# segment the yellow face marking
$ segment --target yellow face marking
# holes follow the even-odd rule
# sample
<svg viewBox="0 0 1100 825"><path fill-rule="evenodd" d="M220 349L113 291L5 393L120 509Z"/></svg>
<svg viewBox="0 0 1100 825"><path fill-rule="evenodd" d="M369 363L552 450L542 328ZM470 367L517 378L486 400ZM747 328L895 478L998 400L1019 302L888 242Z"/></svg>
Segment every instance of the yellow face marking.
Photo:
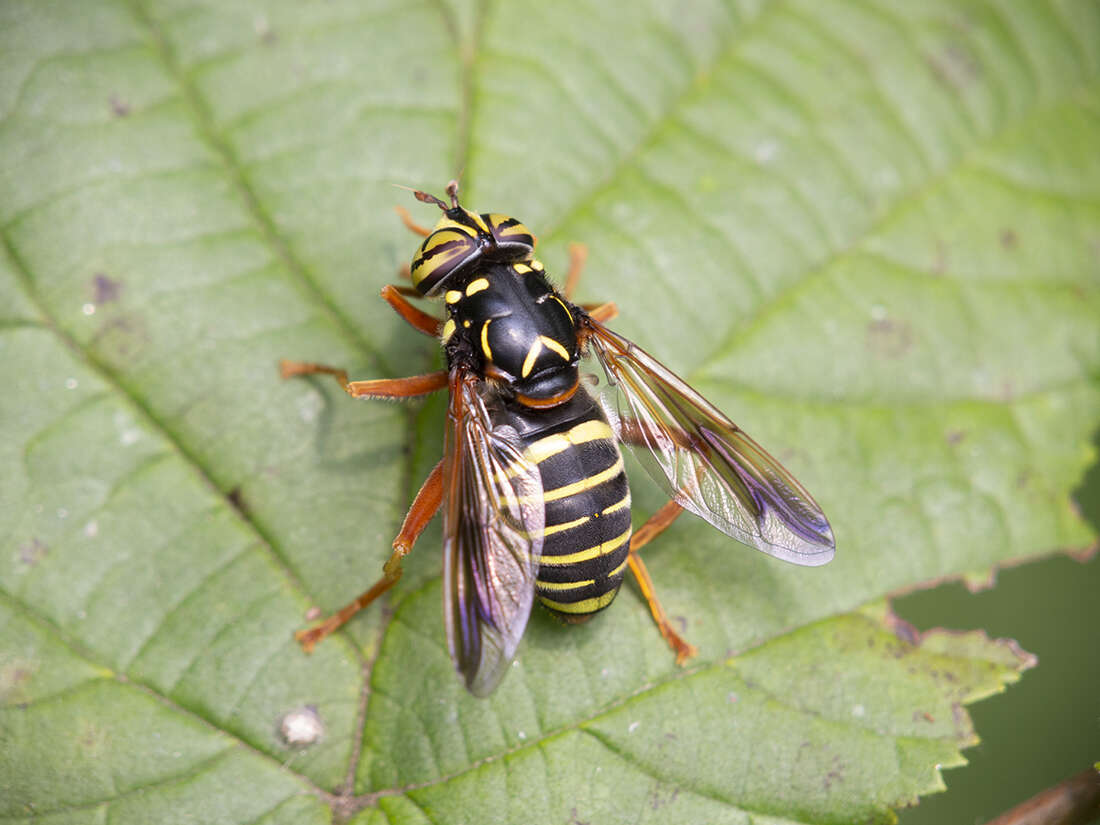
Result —
<svg viewBox="0 0 1100 825"><path fill-rule="evenodd" d="M540 335L539 340L546 348L554 352L566 361L569 362L569 353L559 342L547 336Z"/></svg>
<svg viewBox="0 0 1100 825"><path fill-rule="evenodd" d="M541 580L537 580L537 587L542 590L561 591L572 590L595 584L594 580L585 580L573 582L545 582Z"/></svg>
<svg viewBox="0 0 1100 825"><path fill-rule="evenodd" d="M448 304L454 304L461 300L463 296L462 292L455 290L448 290L445 294L445 302Z"/></svg>
<svg viewBox="0 0 1100 825"><path fill-rule="evenodd" d="M593 613L609 604L617 594L617 590L613 590L600 596L571 603L564 603L540 597L541 604L562 613L579 614L586 614Z"/></svg>
<svg viewBox="0 0 1100 825"><path fill-rule="evenodd" d="M441 230L437 230L423 243L421 251L425 253L432 250L443 243L461 239L462 235L456 238L452 231Z"/></svg>
<svg viewBox="0 0 1100 825"><path fill-rule="evenodd" d="M469 328L471 325L471 321L469 320L464 320L463 323L464 328Z"/></svg>
<svg viewBox="0 0 1100 825"><path fill-rule="evenodd" d="M428 251L445 242L459 241L468 246L472 243L473 235L472 230L463 225L448 221L445 225L438 226L426 240L423 246L423 251Z"/></svg>
<svg viewBox="0 0 1100 825"><path fill-rule="evenodd" d="M480 337L482 350L486 358L490 361L492 361L492 352L488 340L488 331L492 318L484 322L481 329L481 333Z"/></svg>
<svg viewBox="0 0 1100 825"><path fill-rule="evenodd" d="M485 278L478 278L471 282L466 288L465 292L466 296L471 296L479 292L489 288L489 281Z"/></svg>
<svg viewBox="0 0 1100 825"><path fill-rule="evenodd" d="M544 267L540 260L535 259L531 259L530 264L531 268L535 270L540 272L544 270Z"/></svg>
<svg viewBox="0 0 1100 825"><path fill-rule="evenodd" d="M465 245L459 245L449 250L435 255L429 259L424 259L425 255L441 244L458 239L468 241L468 237L464 235L456 237L455 233L445 231L435 233L427 239L418 252L416 258L421 262L412 268L412 273L413 282L417 284L431 276L435 272L463 256L469 254L469 247Z"/></svg>
<svg viewBox="0 0 1100 825"><path fill-rule="evenodd" d="M493 226L496 234L502 238L507 238L511 236L515 236L530 235L530 230L524 225L518 221L508 226L504 226L505 223L515 219L509 216L497 213L490 213L489 219Z"/></svg>
<svg viewBox="0 0 1100 825"><path fill-rule="evenodd" d="M442 341L445 344L453 334L456 328L455 322L451 319L448 319L444 324L441 335Z"/></svg>
<svg viewBox="0 0 1100 825"><path fill-rule="evenodd" d="M468 210L463 210L473 221L481 231L486 234L490 234L490 229L479 214Z"/></svg>
<svg viewBox="0 0 1100 825"><path fill-rule="evenodd" d="M540 335L540 338L530 347L522 367L521 373L521 377L527 378L533 368L535 362L543 347Z"/></svg>
<svg viewBox="0 0 1100 825"><path fill-rule="evenodd" d="M525 457L530 461L537 464L567 449L571 446L602 439L613 440L614 436L612 431L608 424L600 420L589 420L575 426L565 433L559 433L545 437L531 444L525 451Z"/></svg>
<svg viewBox="0 0 1100 825"><path fill-rule="evenodd" d="M516 263L513 267L515 272L521 274L525 274L531 272L532 268L528 265L523 263Z"/></svg>
<svg viewBox="0 0 1100 825"><path fill-rule="evenodd" d="M621 453L616 462L609 468L580 481L550 490L537 497L531 496L530 500L540 500L547 502L562 499L595 487L623 472L623 461Z"/></svg>
<svg viewBox="0 0 1100 825"><path fill-rule="evenodd" d="M443 217L435 227L436 230L443 229L453 230L460 233L468 238L475 237L476 231L463 224L446 217Z"/></svg>

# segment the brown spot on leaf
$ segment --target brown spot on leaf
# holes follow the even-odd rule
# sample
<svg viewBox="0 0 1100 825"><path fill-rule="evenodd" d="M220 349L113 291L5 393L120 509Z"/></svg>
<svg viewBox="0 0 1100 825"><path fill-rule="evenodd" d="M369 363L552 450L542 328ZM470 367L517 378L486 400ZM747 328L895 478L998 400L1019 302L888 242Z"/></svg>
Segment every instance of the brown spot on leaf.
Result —
<svg viewBox="0 0 1100 825"><path fill-rule="evenodd" d="M832 766L826 773L823 780L823 786L825 790L829 790L834 782L842 781L844 777L844 766L840 759L839 755L833 757Z"/></svg>
<svg viewBox="0 0 1100 825"><path fill-rule="evenodd" d="M278 38L267 17L257 17L254 21L254 29L261 43L267 46L273 45L277 42Z"/></svg>
<svg viewBox="0 0 1100 825"><path fill-rule="evenodd" d="M35 566L48 555L49 549L47 545L37 538L34 538L19 547L19 558L22 563L31 567Z"/></svg>
<svg viewBox="0 0 1100 825"><path fill-rule="evenodd" d="M670 792L662 794L660 785L656 784L651 789L649 795L649 802L651 810L657 810L668 804L674 803L678 796L679 792L679 787L673 787Z"/></svg>
<svg viewBox="0 0 1100 825"><path fill-rule="evenodd" d="M951 430L946 435L946 440L949 445L956 446L964 441L967 435L966 431L960 430Z"/></svg>
<svg viewBox="0 0 1100 825"><path fill-rule="evenodd" d="M131 107L128 102L116 95L112 94L109 99L109 103L113 115L117 117L125 117L129 115L131 111Z"/></svg>
<svg viewBox="0 0 1100 825"><path fill-rule="evenodd" d="M110 361L119 362L132 360L145 348L149 337L143 320L137 315L123 315L109 320L100 327L93 339L93 343Z"/></svg>
<svg viewBox="0 0 1100 825"><path fill-rule="evenodd" d="M99 272L94 275L93 280L93 302L98 305L112 302L118 300L121 292L122 286L121 282L109 278L106 274Z"/></svg>
<svg viewBox="0 0 1100 825"><path fill-rule="evenodd" d="M915 645L919 643L921 634L919 630L913 625L896 614L891 608L886 615L886 622L888 627L897 638L908 645ZM897 658L904 654L899 648Z"/></svg>
<svg viewBox="0 0 1100 825"><path fill-rule="evenodd" d="M105 730L91 721L86 721L77 736L76 740L79 746L93 758L101 755L107 746L107 734Z"/></svg>
<svg viewBox="0 0 1100 825"><path fill-rule="evenodd" d="M1015 250L1018 245L1018 236L1014 229L1006 228L1000 233L1000 243L1002 247L1007 250Z"/></svg>
<svg viewBox="0 0 1100 825"><path fill-rule="evenodd" d="M933 274L940 275L946 274L948 266L948 257L947 248L943 241L937 241L935 254L932 267Z"/></svg>
<svg viewBox="0 0 1100 825"><path fill-rule="evenodd" d="M0 664L0 704L7 705L17 700L26 698L24 690L31 680L35 670L34 663L27 660L16 660L6 664Z"/></svg>
<svg viewBox="0 0 1100 825"><path fill-rule="evenodd" d="M243 497L243 493L239 484L229 491L226 495L227 500L240 514L247 517L249 514L249 508Z"/></svg>
<svg viewBox="0 0 1100 825"><path fill-rule="evenodd" d="M968 48L959 42L950 42L928 57L928 63L933 73L941 83L954 89L965 89L973 85L982 75L982 66Z"/></svg>
<svg viewBox="0 0 1100 825"><path fill-rule="evenodd" d="M871 321L867 328L867 347L877 356L890 359L896 359L907 353L912 348L913 340L912 326L906 321L886 318Z"/></svg>

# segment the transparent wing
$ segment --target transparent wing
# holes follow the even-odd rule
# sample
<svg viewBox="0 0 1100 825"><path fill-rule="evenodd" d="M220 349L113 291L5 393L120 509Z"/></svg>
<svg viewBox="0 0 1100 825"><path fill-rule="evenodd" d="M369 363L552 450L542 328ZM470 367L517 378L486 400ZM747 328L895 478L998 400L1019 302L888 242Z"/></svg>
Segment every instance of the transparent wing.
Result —
<svg viewBox="0 0 1100 825"><path fill-rule="evenodd" d="M605 409L620 440L632 448L650 474L679 504L727 534L766 553L789 562L812 566L824 564L834 558L835 546L831 528L823 512L803 486L769 454L685 382L636 345L589 318L591 348L604 367L609 380L617 389L617 410L604 398Z"/></svg>
<svg viewBox="0 0 1100 825"><path fill-rule="evenodd" d="M537 466L524 458L512 427L492 427L487 409L477 390L479 381L456 371L451 376L444 483L444 606L446 630L452 660L471 693L479 697L490 694L503 677L523 635L534 600L535 580L541 553L544 518L541 482Z"/></svg>

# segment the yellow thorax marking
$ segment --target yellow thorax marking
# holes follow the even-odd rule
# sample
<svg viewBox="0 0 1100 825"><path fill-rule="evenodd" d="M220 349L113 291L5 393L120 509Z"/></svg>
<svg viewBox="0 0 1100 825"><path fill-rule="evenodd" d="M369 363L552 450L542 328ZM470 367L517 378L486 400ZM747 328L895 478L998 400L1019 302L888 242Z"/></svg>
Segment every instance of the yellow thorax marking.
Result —
<svg viewBox="0 0 1100 825"><path fill-rule="evenodd" d="M454 304L461 300L463 296L462 292L457 290L448 290L445 294L445 302L448 304Z"/></svg>
<svg viewBox="0 0 1100 825"><path fill-rule="evenodd" d="M561 343L547 336L541 335L540 334L539 339L543 345L560 356L564 360L569 361L569 353Z"/></svg>
<svg viewBox="0 0 1100 825"><path fill-rule="evenodd" d="M485 357L491 361L493 356L488 340L488 330L492 319L484 321L481 330L481 337L480 335L482 349Z"/></svg>
<svg viewBox="0 0 1100 825"><path fill-rule="evenodd" d="M551 295L551 298L559 303L565 312L567 317L572 321L572 315L569 309L563 301L555 295Z"/></svg>
<svg viewBox="0 0 1100 825"><path fill-rule="evenodd" d="M524 378L528 377L533 368L535 362L543 347L541 335L529 349L522 367L521 376Z"/></svg>
<svg viewBox="0 0 1100 825"><path fill-rule="evenodd" d="M526 378L532 370L538 356L544 347L554 352L568 362L569 358L568 351L557 341L545 335L539 335L537 340L529 349L522 367L521 373L521 377Z"/></svg>
<svg viewBox="0 0 1100 825"><path fill-rule="evenodd" d="M465 292L466 296L471 296L479 292L489 288L490 284L487 278L478 278L471 282L466 288Z"/></svg>
<svg viewBox="0 0 1100 825"><path fill-rule="evenodd" d="M448 341L455 331L456 327L455 323L452 319L448 319L443 326L441 337L444 344Z"/></svg>
<svg viewBox="0 0 1100 825"><path fill-rule="evenodd" d="M525 274L531 272L532 268L528 265L524 263L517 263L513 265L514 271L521 274Z"/></svg>

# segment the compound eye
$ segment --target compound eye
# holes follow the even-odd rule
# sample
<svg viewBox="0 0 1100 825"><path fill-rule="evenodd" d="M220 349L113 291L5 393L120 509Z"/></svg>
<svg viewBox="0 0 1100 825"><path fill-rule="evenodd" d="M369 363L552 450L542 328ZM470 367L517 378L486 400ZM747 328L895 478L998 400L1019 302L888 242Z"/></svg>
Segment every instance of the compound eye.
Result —
<svg viewBox="0 0 1100 825"><path fill-rule="evenodd" d="M475 238L462 228L453 226L438 228L427 237L415 253L411 266L411 275L414 287L425 296L435 294L441 287L444 281L472 259L480 254L479 246Z"/></svg>
<svg viewBox="0 0 1100 825"><path fill-rule="evenodd" d="M535 241L534 237L528 228L516 218L494 213L490 213L482 216L489 226L498 246L505 249L528 253L533 251Z"/></svg>

